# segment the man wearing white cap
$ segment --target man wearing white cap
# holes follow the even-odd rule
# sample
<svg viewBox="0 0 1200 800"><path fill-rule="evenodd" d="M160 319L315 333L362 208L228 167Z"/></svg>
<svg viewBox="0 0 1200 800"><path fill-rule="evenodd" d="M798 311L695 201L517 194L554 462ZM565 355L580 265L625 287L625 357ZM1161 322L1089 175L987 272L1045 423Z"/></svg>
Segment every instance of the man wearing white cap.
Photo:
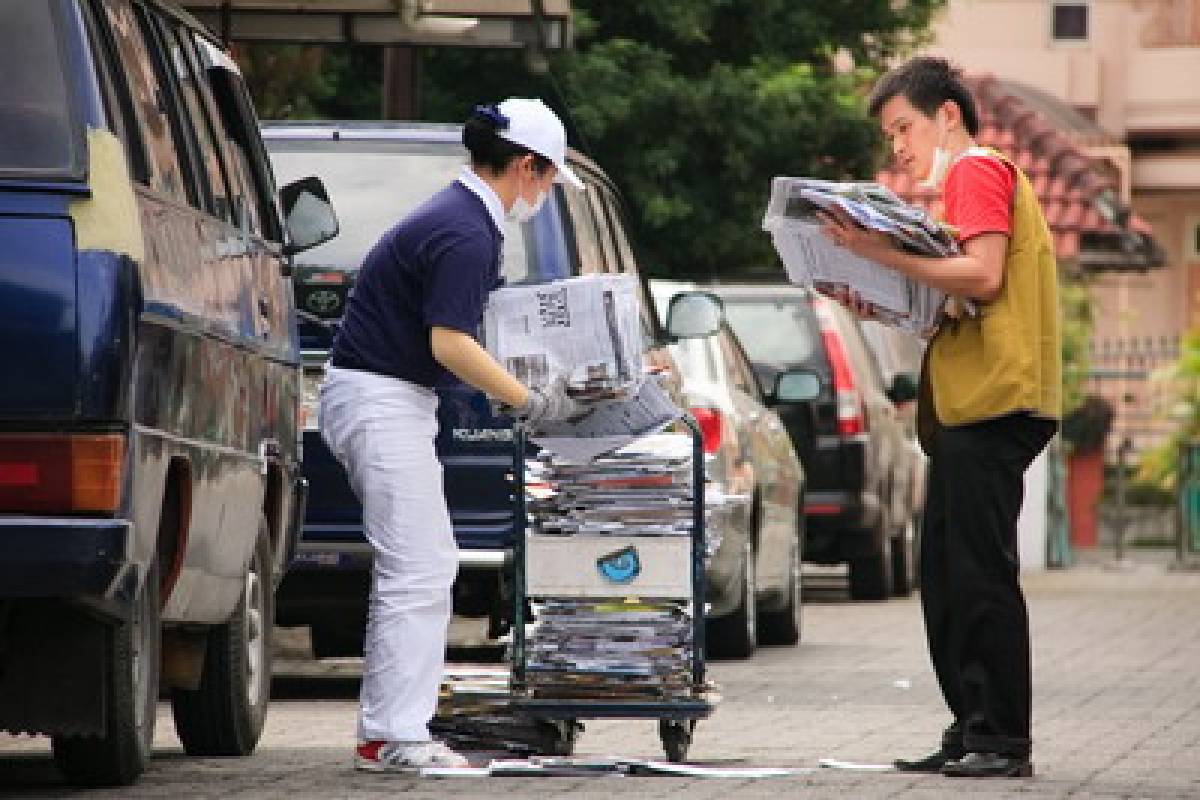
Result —
<svg viewBox="0 0 1200 800"><path fill-rule="evenodd" d="M332 351L330 368L321 390L321 433L345 469L363 508L364 530L374 554L358 727L357 768L377 772L414 771L430 766L466 766L466 759L430 737L428 725L435 710L442 675L452 587L457 571L457 550L443 492L442 468L435 455L437 388L465 382L510 407L516 415L535 423L568 418L580 410L559 386L544 390L529 390L485 352L476 339L487 294L500 284L500 258L505 220L526 221L539 211L555 179L579 188L582 184L565 163L566 135L560 120L539 100L511 98L498 105L477 107L464 126L463 140L471 159L458 178L386 232L365 258Z"/></svg>

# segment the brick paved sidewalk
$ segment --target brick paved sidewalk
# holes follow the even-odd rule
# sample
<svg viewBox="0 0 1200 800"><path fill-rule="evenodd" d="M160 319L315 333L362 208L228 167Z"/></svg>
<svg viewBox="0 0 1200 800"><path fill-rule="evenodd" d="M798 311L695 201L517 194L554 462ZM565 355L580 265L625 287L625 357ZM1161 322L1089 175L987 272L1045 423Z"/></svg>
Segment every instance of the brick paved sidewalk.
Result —
<svg viewBox="0 0 1200 800"><path fill-rule="evenodd" d="M782 796L861 798L1019 797L1038 798L1200 798L1200 575L1171 573L1156 564L1111 573L1093 565L1030 577L1026 582L1034 630L1036 779L1009 781L957 781L936 777L824 771L794 778L741 781L654 778L512 779L433 781L356 774L348 768L355 707L353 673L334 678L279 681L286 695L275 702L260 751L250 759L192 759L181 756L168 713L160 710L157 757L151 771L132 789L89 792L85 796L133 798L237 797L241 798L412 797L492 797L499 793L529 797L609 798L623 794L636 797L759 798ZM878 763L931 750L947 720L925 654L917 599L879 604L852 604L826 580L806 606L804 641L798 649L765 649L748 662L722 662L711 666L726 695L714 718L700 724L691 754L694 759L762 765L813 767L820 757ZM0 796L59 797L66 793L47 763L44 741L0 738ZM631 722L590 723L579 743L579 754L661 757L654 724Z"/></svg>

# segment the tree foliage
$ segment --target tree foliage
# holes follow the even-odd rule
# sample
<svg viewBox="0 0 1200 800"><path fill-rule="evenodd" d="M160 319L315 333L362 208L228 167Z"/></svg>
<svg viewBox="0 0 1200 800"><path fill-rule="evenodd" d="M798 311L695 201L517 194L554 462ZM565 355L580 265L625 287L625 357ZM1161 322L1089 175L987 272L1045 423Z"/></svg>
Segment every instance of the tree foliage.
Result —
<svg viewBox="0 0 1200 800"><path fill-rule="evenodd" d="M863 95L874 75L891 59L923 40L931 15L945 0L831 0L819 3L796 0L573 0L575 48L550 54L548 73L531 72L526 52L433 47L424 52L420 91L424 119L460 122L474 104L516 96L541 96L566 119L572 144L595 159L615 181L629 204L631 225L650 274L707 277L777 270L776 259L760 224L772 176L784 174L863 179L873 174L879 153L878 129L865 115ZM295 45L241 46L238 53L263 118L374 118L379 115L380 57L379 48L314 48ZM833 70L834 54L858 67L846 73Z"/></svg>
<svg viewBox="0 0 1200 800"><path fill-rule="evenodd" d="M864 114L863 91L888 59L918 42L940 0L797 2L790 0L643 0L637 3L614 3L609 0L575 0L575 49L550 55L548 75L531 74L522 53L443 49L425 54L424 110L429 119L460 121L473 104L520 94L542 96L567 119L573 144L594 158L618 184L630 207L632 226L652 274L707 277L776 269L776 259L760 226L771 176L787 174L860 179L872 175L879 153L877 128ZM850 55L859 68L846 74L832 69L832 56L841 50Z"/></svg>
<svg viewBox="0 0 1200 800"><path fill-rule="evenodd" d="M378 48L337 46L333 47L287 44L235 45L233 53L251 88L259 117L266 120L297 119L351 119L378 118L380 111L382 51Z"/></svg>

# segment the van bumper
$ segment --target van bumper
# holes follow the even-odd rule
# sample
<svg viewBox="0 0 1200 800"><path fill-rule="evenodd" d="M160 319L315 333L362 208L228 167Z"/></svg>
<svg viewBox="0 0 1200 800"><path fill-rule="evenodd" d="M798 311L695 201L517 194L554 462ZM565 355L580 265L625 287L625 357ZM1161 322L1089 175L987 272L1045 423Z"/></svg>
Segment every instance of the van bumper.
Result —
<svg viewBox="0 0 1200 800"><path fill-rule="evenodd" d="M39 597L93 598L97 600L116 600L117 588L123 581L118 580L130 565L127 556L132 529L132 521L116 519L54 518L0 516L0 598Z"/></svg>

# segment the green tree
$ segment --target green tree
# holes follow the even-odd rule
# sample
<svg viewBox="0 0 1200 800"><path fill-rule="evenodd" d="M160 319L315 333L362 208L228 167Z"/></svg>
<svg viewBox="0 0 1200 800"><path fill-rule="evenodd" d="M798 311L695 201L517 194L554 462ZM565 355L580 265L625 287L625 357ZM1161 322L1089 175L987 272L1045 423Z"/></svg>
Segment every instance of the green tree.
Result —
<svg viewBox="0 0 1200 800"><path fill-rule="evenodd" d="M376 47L320 46L288 44L238 44L232 52L245 76L260 117L265 120L348 119L378 118L380 111L382 50Z"/></svg>
<svg viewBox="0 0 1200 800"><path fill-rule="evenodd" d="M771 176L787 174L860 179L873 175L879 153L878 129L864 114L863 92L887 60L922 40L931 15L943 0L835 0L824 4L783 0L643 0L637 3L614 3L609 0L574 0L576 48L550 55L547 75L530 73L523 53L457 49L426 51L423 93L426 118L459 122L473 104L520 94L542 96L567 119L573 143L593 157L617 183L631 207L631 223L651 274L708 277L777 270L775 255L760 227ZM851 55L859 69L840 74L830 66L837 51Z"/></svg>

